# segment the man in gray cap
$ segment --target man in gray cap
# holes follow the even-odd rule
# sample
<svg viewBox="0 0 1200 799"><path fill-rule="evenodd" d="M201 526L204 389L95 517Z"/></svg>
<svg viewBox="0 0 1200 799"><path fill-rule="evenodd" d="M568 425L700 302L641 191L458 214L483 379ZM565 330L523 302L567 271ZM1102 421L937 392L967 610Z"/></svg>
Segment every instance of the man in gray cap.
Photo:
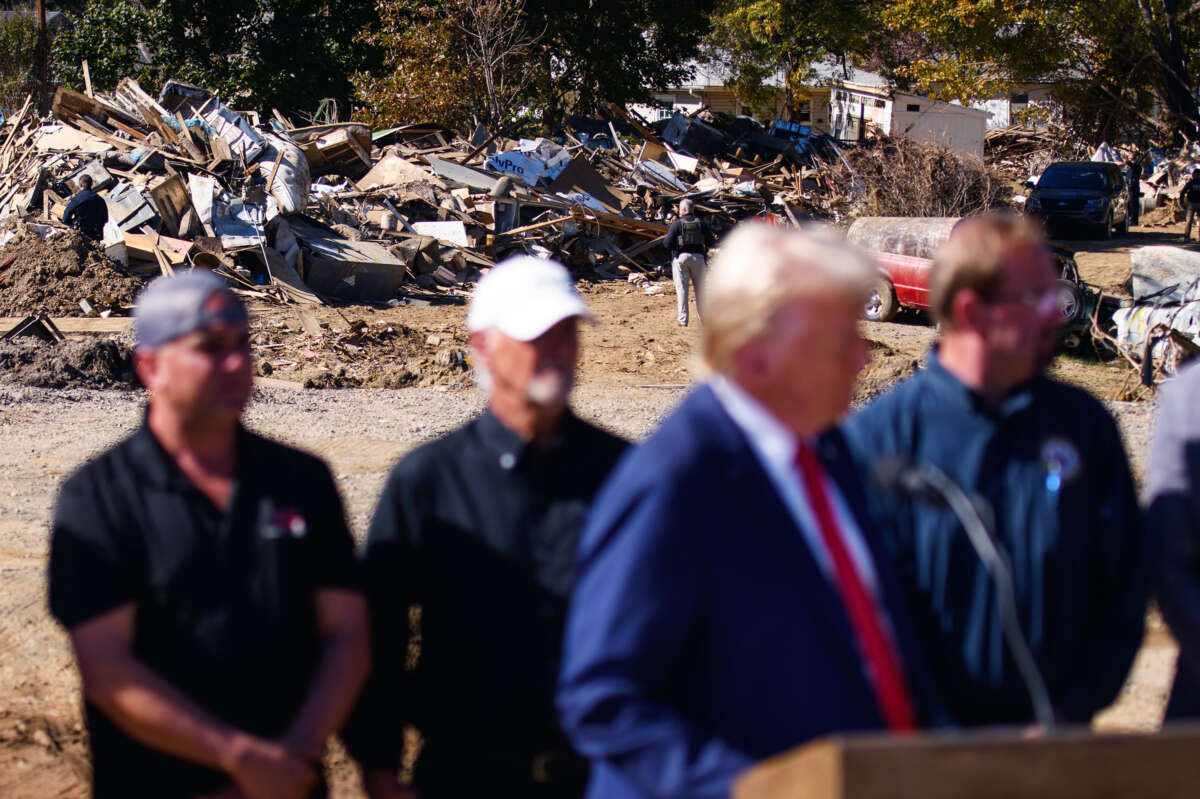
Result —
<svg viewBox="0 0 1200 799"><path fill-rule="evenodd" d="M152 282L135 306L136 372L150 394L144 422L133 435L78 470L61 488L54 515L49 570L49 608L69 633L80 670L93 759L93 797L143 796L295 799L323 795L319 768L325 742L349 713L370 667L365 602L358 586L353 547L333 479L323 462L250 433L238 421L252 389L247 311L218 276L200 270Z"/></svg>
<svg viewBox="0 0 1200 799"><path fill-rule="evenodd" d="M524 255L502 263L484 276L476 288L467 320L480 387L487 395L487 409L467 425L410 453L392 470L367 537L366 576L377 668L345 738L363 765L373 798L410 795L395 777L405 754L404 726L415 725L424 741L412 780L422 799L475 796L579 797L586 783L587 763L572 751L557 724L552 702L566 602L574 582L576 545L584 515L594 493L624 449L625 442L577 418L567 406L578 358L578 321L590 315L564 266ZM420 606L419 630L409 626L412 606ZM419 649L414 670L411 649Z"/></svg>

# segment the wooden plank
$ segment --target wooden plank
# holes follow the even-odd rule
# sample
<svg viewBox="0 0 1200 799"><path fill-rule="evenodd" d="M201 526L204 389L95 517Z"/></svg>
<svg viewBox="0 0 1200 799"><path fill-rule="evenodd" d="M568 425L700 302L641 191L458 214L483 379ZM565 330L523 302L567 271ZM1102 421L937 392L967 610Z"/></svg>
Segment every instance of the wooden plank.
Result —
<svg viewBox="0 0 1200 799"><path fill-rule="evenodd" d="M77 117L74 121L74 125L114 146L124 150L131 150L136 149L136 145L130 142L119 139L97 126L92 124L84 117Z"/></svg>
<svg viewBox="0 0 1200 799"><path fill-rule="evenodd" d="M1200 759L1194 756L1200 745L1200 724L1168 725L1158 734L1093 734L1086 728L1072 728L1041 737L1029 737L1020 729L978 731L951 735L869 736L822 739L756 765L734 784L733 799L963 799L1107 799L1111 797L1137 797L1141 799L1183 799L1194 796L1200 777Z"/></svg>
<svg viewBox="0 0 1200 799"><path fill-rule="evenodd" d="M103 334L126 333L132 329L133 321L132 317L111 317L107 318L87 317L56 317L51 320L60 331L66 334ZM0 317L0 331L7 331L24 319L16 317Z"/></svg>
<svg viewBox="0 0 1200 799"><path fill-rule="evenodd" d="M166 236L159 236L154 234L123 232L123 240L131 257L136 259L147 260L156 259L154 252L156 246L173 266L182 264L186 262L187 253L191 247L191 242Z"/></svg>
<svg viewBox="0 0 1200 799"><path fill-rule="evenodd" d="M189 156L199 162L204 160L204 156L199 149L193 140L190 132L187 127L186 122L183 116L180 112L176 112L174 117L180 126L180 132L178 135L178 141L183 145Z"/></svg>
<svg viewBox="0 0 1200 799"><path fill-rule="evenodd" d="M272 192L273 184L284 155L284 151L280 148L274 161L266 183L266 190L269 194Z"/></svg>
<svg viewBox="0 0 1200 799"><path fill-rule="evenodd" d="M91 81L88 61L85 58L82 62L82 70L85 86L85 94L90 98L94 98L94 94Z"/></svg>
<svg viewBox="0 0 1200 799"><path fill-rule="evenodd" d="M494 141L498 138L499 134L498 132L490 135L477 147L469 154L458 163L466 165L481 153Z"/></svg>
<svg viewBox="0 0 1200 799"><path fill-rule="evenodd" d="M165 276L172 276L175 274L174 269L161 249L157 245L153 247L153 252L158 263L162 274Z"/></svg>
<svg viewBox="0 0 1200 799"><path fill-rule="evenodd" d="M561 224L571 220L572 216L564 216L536 223L522 227L511 229L502 233L497 234L497 238L514 236L541 229Z"/></svg>
<svg viewBox="0 0 1200 799"><path fill-rule="evenodd" d="M147 135L130 126L125 124L119 120L109 117L107 121L114 127L135 139L142 142L146 141Z"/></svg>
<svg viewBox="0 0 1200 799"><path fill-rule="evenodd" d="M369 169L372 165L372 162L369 153L357 142L353 136L348 134L346 140L353 149L354 151Z"/></svg>
<svg viewBox="0 0 1200 799"><path fill-rule="evenodd" d="M6 151L21 128L21 125L29 109L31 102L31 96L27 95L24 103L19 113L11 122L11 130L2 147L0 147L0 151Z"/></svg>
<svg viewBox="0 0 1200 799"><path fill-rule="evenodd" d="M149 190L151 198L162 220L164 231L170 235L176 235L181 234L180 225L181 221L188 210L193 209L187 185L182 176L176 174Z"/></svg>

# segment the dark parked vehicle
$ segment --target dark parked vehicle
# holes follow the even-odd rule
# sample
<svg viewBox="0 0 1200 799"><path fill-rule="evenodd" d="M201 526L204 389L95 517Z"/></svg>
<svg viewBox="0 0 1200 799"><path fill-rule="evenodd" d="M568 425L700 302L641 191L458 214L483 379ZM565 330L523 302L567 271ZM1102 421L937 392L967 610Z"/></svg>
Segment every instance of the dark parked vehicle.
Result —
<svg viewBox="0 0 1200 799"><path fill-rule="evenodd" d="M1093 236L1106 239L1111 237L1114 227L1123 235L1128 233L1129 225L1128 209L1129 197L1121 166L1115 163L1086 161L1082 162L1058 162L1047 167L1036 184L1025 183L1031 190L1025 205L1027 214L1044 219L1049 228L1063 223L1085 225Z"/></svg>

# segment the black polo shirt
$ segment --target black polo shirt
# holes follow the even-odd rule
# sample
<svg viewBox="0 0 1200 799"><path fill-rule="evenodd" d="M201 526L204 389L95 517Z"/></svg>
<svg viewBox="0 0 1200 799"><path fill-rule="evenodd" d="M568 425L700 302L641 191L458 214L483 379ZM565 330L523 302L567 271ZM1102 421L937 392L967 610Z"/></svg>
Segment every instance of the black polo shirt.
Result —
<svg viewBox="0 0 1200 799"><path fill-rule="evenodd" d="M320 648L315 621L314 592L321 588L357 588L354 547L331 474L321 460L238 429L234 494L229 512L222 512L187 479L145 424L132 436L84 466L63 485L55 508L49 568L49 600L52 613L67 629L130 602L137 606L133 653L155 671L211 713L241 729L270 738L283 733L303 702ZM224 775L154 751L130 739L91 704L84 704L91 737L95 797L186 797L228 786Z"/></svg>
<svg viewBox="0 0 1200 799"><path fill-rule="evenodd" d="M553 699L567 601L574 582L578 536L593 496L627 446L626 442L567 413L556 441L546 450L525 443L487 411L467 425L410 453L392 471L373 520L366 549L366 578L374 628L376 672L347 738L353 750L368 766L393 766L398 762L405 723L416 724L426 741L414 776L419 787L451 796L483 779L493 793L518 790L520 781L529 779L530 758L545 750L568 749L556 721ZM419 642L410 638L409 607L421 606ZM415 672L407 669L414 650L420 646Z"/></svg>

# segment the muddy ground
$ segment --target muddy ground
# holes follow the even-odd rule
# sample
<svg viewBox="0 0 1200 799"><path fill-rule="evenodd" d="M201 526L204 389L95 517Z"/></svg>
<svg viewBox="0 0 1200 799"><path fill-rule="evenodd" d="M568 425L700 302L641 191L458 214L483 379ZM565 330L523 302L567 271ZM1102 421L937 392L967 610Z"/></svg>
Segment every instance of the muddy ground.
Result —
<svg viewBox="0 0 1200 799"><path fill-rule="evenodd" d="M480 408L480 397L470 386L464 306L311 309L258 305L253 310L254 345L262 383L246 416L251 427L323 456L333 467L356 535L362 537L386 472L398 457L419 443L461 424ZM28 383L69 387L39 389L16 382L29 369L4 370L5 354L0 348L0 653L0 798L81 797L87 794L86 736L80 724L77 677L65 637L46 614L44 573L49 519L57 484L83 461L115 442L138 423L143 397L138 389L86 388L89 383L60 379L70 365L43 360ZM581 288L598 320L584 329L580 382L574 400L580 413L632 439L646 435L669 412L698 373L693 355L699 329L677 327L669 283L655 295L623 282L582 283ZM1064 356L1054 366L1055 374L1103 398L1119 420L1135 469L1140 472L1152 422L1153 397L1137 388L1137 378L1123 362ZM1120 700L1096 719L1098 728L1148 730L1158 727L1174 664L1175 645L1153 613L1145 644ZM932 329L922 317L908 314L895 323L864 325L875 358L860 380L859 401L881 392L914 369L932 340ZM1128 249L1146 244L1176 242L1180 229L1138 228L1131 236L1109 242L1066 242L1084 250L1078 257L1085 280L1118 295L1129 276ZM354 767L337 755L329 764L334 797L362 797ZM308 389L304 386L358 386L354 390Z"/></svg>
<svg viewBox="0 0 1200 799"><path fill-rule="evenodd" d="M89 315L79 302L85 301L96 314L107 311L120 315L127 314L143 281L129 274L119 263L107 257L101 247L75 230L65 230L46 240L31 232L24 232L0 250L0 316L22 316L42 312L54 317Z"/></svg>

